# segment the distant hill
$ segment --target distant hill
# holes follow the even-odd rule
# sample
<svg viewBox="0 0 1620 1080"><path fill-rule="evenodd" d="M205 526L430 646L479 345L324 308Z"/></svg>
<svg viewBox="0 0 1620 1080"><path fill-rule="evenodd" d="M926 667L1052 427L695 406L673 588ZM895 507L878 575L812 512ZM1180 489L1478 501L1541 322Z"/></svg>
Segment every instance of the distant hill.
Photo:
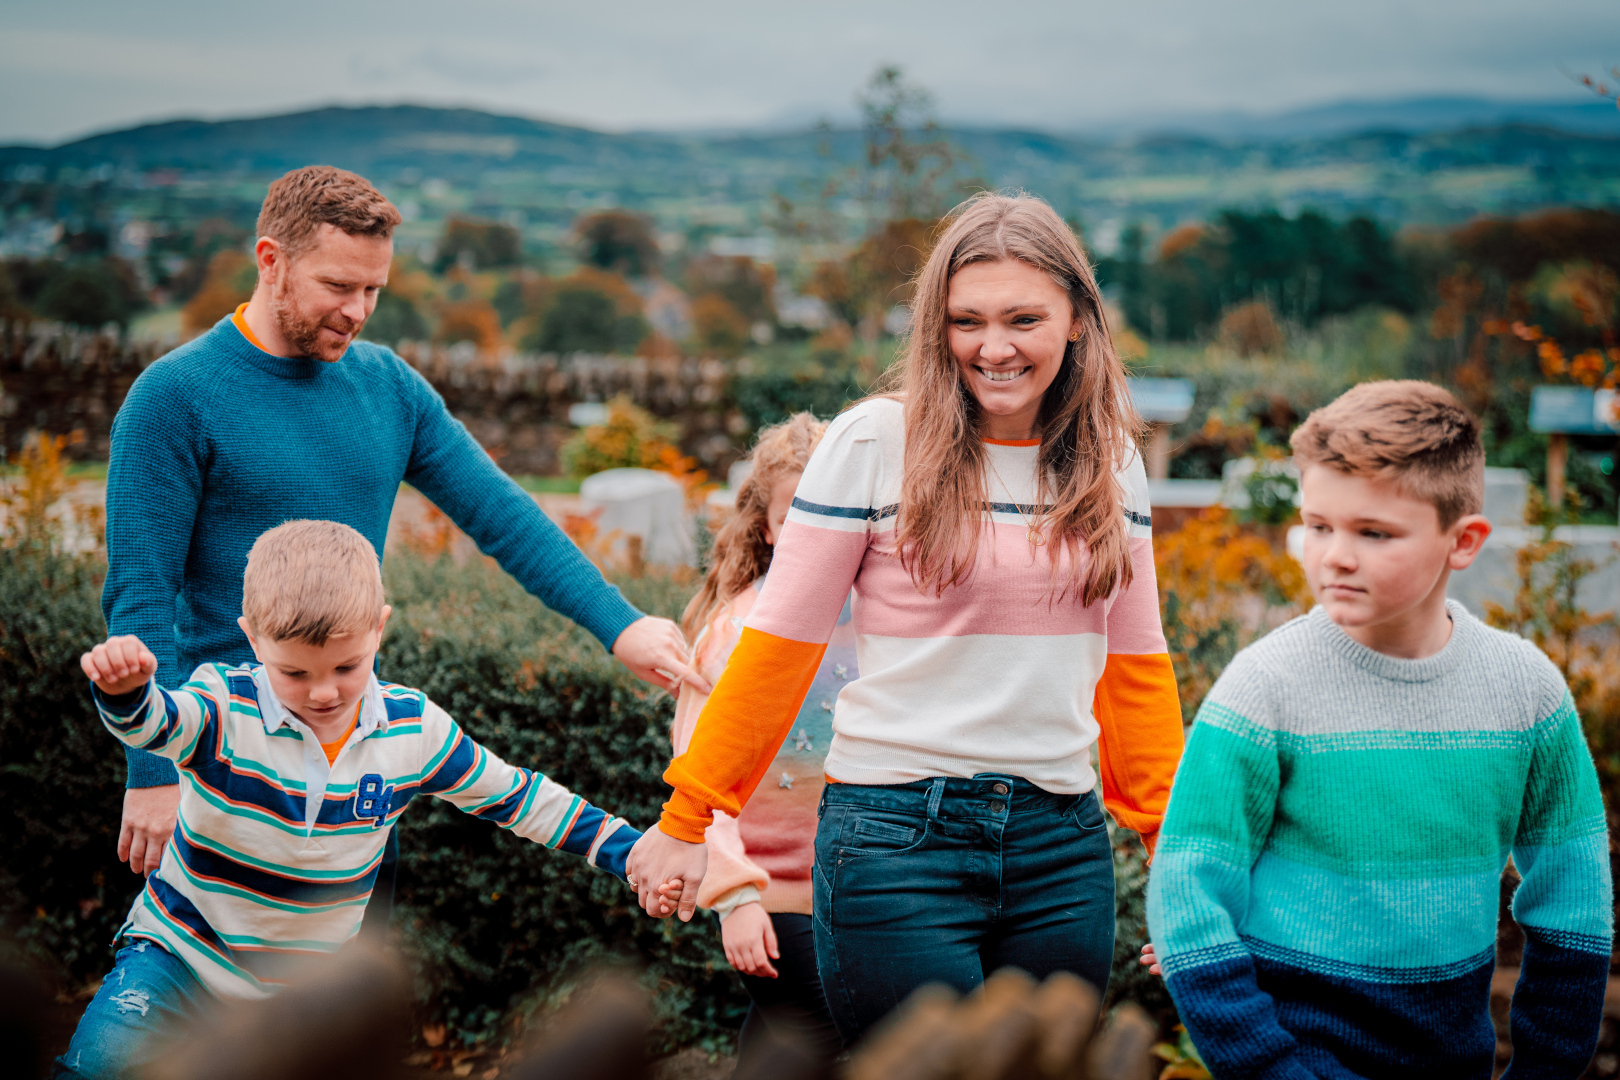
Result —
<svg viewBox="0 0 1620 1080"><path fill-rule="evenodd" d="M1009 128L947 128L943 133L969 155L958 176L1000 188L1021 187L1050 199L1061 211L1109 228L1133 220L1165 223L1202 218L1223 207L1319 208L1330 213L1371 213L1393 223L1457 221L1483 211L1512 213L1555 204L1620 205L1620 114L1604 103L1520 106L1463 97L1383 103L1349 103L1270 117L1198 121L1205 128L1155 134L1085 136ZM176 120L90 136L55 147L0 146L0 180L60 169L99 170L137 188L170 182L162 174L253 180L248 186L208 181L192 188L243 203L228 213L246 218L264 178L306 164L327 163L360 171L404 199L418 198L427 219L458 205L484 215L517 214L541 228L560 228L584 207L614 205L645 210L673 223L731 220L728 231L764 228L764 212L777 195L812 200L825 178L861 159L862 133L854 129L720 134L613 133L473 110L402 106L327 109L225 121ZM741 209L742 217L716 218L713 206ZM430 181L443 181L458 193L450 202Z"/></svg>
<svg viewBox="0 0 1620 1080"><path fill-rule="evenodd" d="M1148 133L1175 132L1222 139L1259 140L1318 138L1376 131L1416 134L1473 127L1536 126L1566 132L1620 137L1620 112L1612 102L1593 97L1569 102L1509 101L1467 96L1434 96L1375 101L1350 101L1268 114L1230 112L1179 117L1148 117L1105 124L1079 126L1087 134L1117 138Z"/></svg>
<svg viewBox="0 0 1620 1080"><path fill-rule="evenodd" d="M283 115L222 121L176 120L94 135L51 148L0 147L0 161L38 160L58 165L92 166L104 163L146 171L168 168L222 172L276 173L315 161L341 164L358 170L390 173L401 168L458 172L468 164L505 163L529 168L608 163L616 159L653 164L684 156L678 139L638 135L615 135L533 119L495 115L481 111L404 105L391 107L329 108Z"/></svg>

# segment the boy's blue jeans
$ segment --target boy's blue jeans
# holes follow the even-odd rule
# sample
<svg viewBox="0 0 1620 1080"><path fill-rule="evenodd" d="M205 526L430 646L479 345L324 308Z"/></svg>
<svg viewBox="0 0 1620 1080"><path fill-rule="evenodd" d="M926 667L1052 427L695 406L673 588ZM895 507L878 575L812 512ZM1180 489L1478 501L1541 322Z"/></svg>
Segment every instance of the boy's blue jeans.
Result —
<svg viewBox="0 0 1620 1080"><path fill-rule="evenodd" d="M829 1009L848 1046L919 987L937 981L966 994L1001 966L1018 967L1038 980L1058 971L1072 972L1104 992L1112 962L1115 914L1112 852L1102 811L1094 794L1059 796L1012 775L980 774L970 778L936 778L891 787L830 783L824 789L816 840L814 911L818 962Z"/></svg>
<svg viewBox="0 0 1620 1080"><path fill-rule="evenodd" d="M67 1051L56 1060L51 1078L83 1078L87 1080L115 1080L145 1060L146 1042L160 1032L172 1034L199 1006L213 998L182 961L154 942L139 939L118 950L114 965L81 1018Z"/></svg>

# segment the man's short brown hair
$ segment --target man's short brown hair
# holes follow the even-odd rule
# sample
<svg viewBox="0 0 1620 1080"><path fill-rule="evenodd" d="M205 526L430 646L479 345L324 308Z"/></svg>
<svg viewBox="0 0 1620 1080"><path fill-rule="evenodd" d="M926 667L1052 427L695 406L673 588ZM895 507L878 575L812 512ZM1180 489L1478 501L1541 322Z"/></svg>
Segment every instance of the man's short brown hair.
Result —
<svg viewBox="0 0 1620 1080"><path fill-rule="evenodd" d="M276 641L295 640L320 647L330 639L370 631L381 621L384 598L378 555L368 540L352 527L332 521L293 520L261 534L249 552L243 585L243 614L254 636Z"/></svg>
<svg viewBox="0 0 1620 1080"><path fill-rule="evenodd" d="M329 166L308 166L288 173L271 183L257 222L257 236L275 239L289 259L299 256L312 246L319 225L328 223L351 235L389 238L402 219L398 210L369 181L354 173Z"/></svg>
<svg viewBox="0 0 1620 1080"><path fill-rule="evenodd" d="M1485 459L1478 420L1445 389L1424 381L1393 380L1364 383L1349 390L1330 404L1312 412L1291 437L1295 463L1301 469L1320 464L1350 475L1393 480L1411 497L1431 502L1438 512L1440 528L1447 529L1464 515L1478 513L1483 509Z"/></svg>

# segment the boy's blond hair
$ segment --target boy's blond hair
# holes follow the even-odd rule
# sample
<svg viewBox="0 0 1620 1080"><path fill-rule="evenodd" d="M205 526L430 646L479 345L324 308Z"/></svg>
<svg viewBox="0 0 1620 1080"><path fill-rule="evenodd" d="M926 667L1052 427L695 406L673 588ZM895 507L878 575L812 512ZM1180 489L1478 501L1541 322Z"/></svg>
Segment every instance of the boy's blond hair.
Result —
<svg viewBox="0 0 1620 1080"><path fill-rule="evenodd" d="M371 631L381 619L384 599L378 555L368 540L352 527L332 521L294 520L262 533L250 550L243 582L243 614L254 635L275 641L294 640L321 647L330 639Z"/></svg>
<svg viewBox="0 0 1620 1080"><path fill-rule="evenodd" d="M1291 437L1295 463L1301 469L1321 464L1346 474L1393 480L1408 496L1432 503L1438 512L1440 529L1447 529L1464 515L1478 513L1483 509L1485 459L1478 420L1445 389L1430 383L1413 380L1388 380L1360 384L1320 409L1313 411Z"/></svg>

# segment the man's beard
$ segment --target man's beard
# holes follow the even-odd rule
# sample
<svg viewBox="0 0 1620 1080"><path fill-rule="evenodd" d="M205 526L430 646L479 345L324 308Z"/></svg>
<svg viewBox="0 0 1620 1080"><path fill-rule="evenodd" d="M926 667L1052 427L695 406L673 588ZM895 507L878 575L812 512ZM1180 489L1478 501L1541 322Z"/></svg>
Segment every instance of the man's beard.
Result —
<svg viewBox="0 0 1620 1080"><path fill-rule="evenodd" d="M355 324L339 313L333 313L329 316L308 315L299 309L284 280L271 289L269 310L283 339L294 351L296 355L330 362L339 360L347 349L348 342L334 355L326 355L332 351L331 345L322 341L320 331L324 325L337 332L350 335L350 342L357 335L364 321Z"/></svg>

